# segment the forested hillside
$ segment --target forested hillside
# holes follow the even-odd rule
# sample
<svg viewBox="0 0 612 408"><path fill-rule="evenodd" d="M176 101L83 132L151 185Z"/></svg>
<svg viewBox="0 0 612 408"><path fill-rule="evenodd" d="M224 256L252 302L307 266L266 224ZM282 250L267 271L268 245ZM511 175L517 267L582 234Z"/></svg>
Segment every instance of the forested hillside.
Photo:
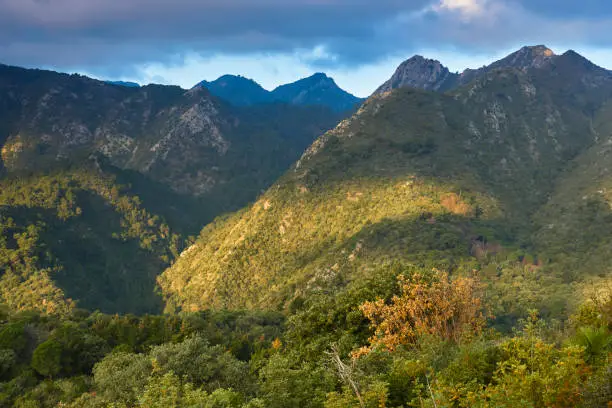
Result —
<svg viewBox="0 0 612 408"><path fill-rule="evenodd" d="M286 307L314 290L334 290L351 281L375 276L379 268L389 261L451 269L485 269L488 259L478 260L479 247L518 263L526 252L546 280L559 275L557 253L538 258L544 244L533 240L532 218L555 191L555 183L566 188L565 176L586 152L607 141L605 103L612 95L612 75L569 51L544 67L527 71L511 68L497 69L450 93L441 94L404 88L369 99L357 114L317 140L291 170L251 207L206 227L200 237L160 279L170 309L198 310L209 307ZM588 254L579 251L572 257L580 259ZM583 225L575 225L577 234Z"/></svg>
<svg viewBox="0 0 612 408"><path fill-rule="evenodd" d="M139 198L128 193L109 175L104 174L94 168L80 167L51 173L50 175L0 179L0 266L3 272L0 282L2 301L12 310L38 310L45 313L67 315L77 305L82 308L112 312L128 312L141 313L162 311L161 299L155 289L155 279L161 269L170 264L184 246L184 239L178 235L160 218L147 212L142 206Z"/></svg>

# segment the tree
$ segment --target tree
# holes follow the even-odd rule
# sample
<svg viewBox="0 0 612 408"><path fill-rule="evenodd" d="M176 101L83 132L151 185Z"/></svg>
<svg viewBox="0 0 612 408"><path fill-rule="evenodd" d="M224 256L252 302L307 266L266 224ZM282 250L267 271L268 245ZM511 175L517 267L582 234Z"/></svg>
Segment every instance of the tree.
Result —
<svg viewBox="0 0 612 408"><path fill-rule="evenodd" d="M253 392L253 382L248 373L248 364L238 360L229 353L221 346L210 346L207 340L199 336L195 336L187 339L181 343L161 345L153 348L149 354L151 360L155 361L163 372L172 372L189 382L199 386L203 386L206 391L211 392L218 388L230 388L247 394Z"/></svg>
<svg viewBox="0 0 612 408"><path fill-rule="evenodd" d="M61 368L62 345L54 340L47 340L39 345L34 351L31 364L34 369L40 374L47 377L53 377L60 373Z"/></svg>
<svg viewBox="0 0 612 408"><path fill-rule="evenodd" d="M439 273L430 280L418 272L408 279L402 275L398 277L401 294L393 297L389 305L382 298L372 302L366 302L359 308L370 321L375 333L370 339L370 347L363 348L354 354L358 356L367 353L374 348L381 347L391 351L401 345L416 345L419 338L425 335L431 335L439 337L446 341L459 342L466 334L480 333L486 322L481 296L481 283L477 277L458 277L451 280L447 273Z"/></svg>
<svg viewBox="0 0 612 408"><path fill-rule="evenodd" d="M144 388L152 371L152 365L150 360L146 355L120 352L110 354L94 366L93 372L94 376L94 382L99 392L108 400L115 402L133 403L136 399L139 391Z"/></svg>

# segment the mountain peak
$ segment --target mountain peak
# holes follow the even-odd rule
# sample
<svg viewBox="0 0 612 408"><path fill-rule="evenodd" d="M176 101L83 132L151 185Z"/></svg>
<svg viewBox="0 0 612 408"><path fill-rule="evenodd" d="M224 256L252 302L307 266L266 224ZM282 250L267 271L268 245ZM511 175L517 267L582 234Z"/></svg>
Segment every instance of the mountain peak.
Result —
<svg viewBox="0 0 612 408"><path fill-rule="evenodd" d="M375 95L399 88L408 87L437 91L443 91L452 87L456 79L456 75L450 72L446 67L436 60L426 58L420 55L416 55L401 63L391 78L375 91Z"/></svg>
<svg viewBox="0 0 612 408"><path fill-rule="evenodd" d="M272 91L272 96L275 100L299 105L317 105L326 106L337 111L345 111L353 108L362 100L341 89L332 78L323 73L319 72L307 77L292 83L280 86Z"/></svg>
<svg viewBox="0 0 612 408"><path fill-rule="evenodd" d="M526 46L498 61L490 65L489 70L499 68L514 68L522 70L525 70L533 68L541 68L557 56L552 50L544 45L537 45L535 46Z"/></svg>
<svg viewBox="0 0 612 408"><path fill-rule="evenodd" d="M213 82L202 81L193 88L206 88L214 95L236 106L246 106L264 103L282 102L294 105L311 106L315 105L327 107L337 111L344 111L352 109L362 100L342 90L331 77L324 73L318 72L289 84L279 86L271 92L266 90L253 80L239 75L223 75Z"/></svg>
<svg viewBox="0 0 612 408"><path fill-rule="evenodd" d="M577 75L582 74L583 76L588 73L590 79L583 81L586 83L590 83L594 86L598 86L602 80L606 81L612 78L612 72L604 68L597 65L585 57L573 50L568 50L557 58L557 67L563 66L565 69L569 69Z"/></svg>
<svg viewBox="0 0 612 408"><path fill-rule="evenodd" d="M553 51L545 45L539 44L541 45L529 46L524 46L517 52L530 53L533 55L541 55L547 57L551 57L555 56L555 55L554 51Z"/></svg>
<svg viewBox="0 0 612 408"><path fill-rule="evenodd" d="M132 88L139 88L142 86L141 85L135 82L127 81L116 81L108 80L103 82L111 85L115 85L120 86Z"/></svg>
<svg viewBox="0 0 612 408"><path fill-rule="evenodd" d="M337 87L337 86L334 80L326 74L321 72L317 72L310 76L299 80L291 84L286 85L301 84L306 84L306 86L324 86Z"/></svg>
<svg viewBox="0 0 612 408"><path fill-rule="evenodd" d="M317 72L310 76L309 78L318 79L332 79L325 74L326 73L321 72Z"/></svg>
<svg viewBox="0 0 612 408"><path fill-rule="evenodd" d="M239 106L245 106L269 101L269 97L268 92L255 81L251 79L238 75L227 75L221 76L213 82L203 81L196 85L195 88L206 88L214 95L224 99L234 105Z"/></svg>
<svg viewBox="0 0 612 408"><path fill-rule="evenodd" d="M212 82L227 82L232 81L239 82L257 84L259 87L259 84L255 81L253 79L247 78L241 75L226 74L221 76L214 81Z"/></svg>

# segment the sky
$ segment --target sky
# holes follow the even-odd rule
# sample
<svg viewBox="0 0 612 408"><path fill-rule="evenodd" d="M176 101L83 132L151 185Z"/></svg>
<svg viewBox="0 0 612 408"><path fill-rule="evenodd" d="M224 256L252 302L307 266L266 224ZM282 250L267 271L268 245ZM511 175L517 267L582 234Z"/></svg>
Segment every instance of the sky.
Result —
<svg viewBox="0 0 612 408"><path fill-rule="evenodd" d="M367 96L390 76L401 62L415 54L437 59L454 71L483 66L525 45L545 44L558 53L573 49L600 65L612 70L612 1L606 0L0 0L0 63L82 73L97 78L152 83L174 84L189 88L201 80L213 80L224 74L238 74L254 79L267 89L319 72L326 72L343 88L359 96Z"/></svg>

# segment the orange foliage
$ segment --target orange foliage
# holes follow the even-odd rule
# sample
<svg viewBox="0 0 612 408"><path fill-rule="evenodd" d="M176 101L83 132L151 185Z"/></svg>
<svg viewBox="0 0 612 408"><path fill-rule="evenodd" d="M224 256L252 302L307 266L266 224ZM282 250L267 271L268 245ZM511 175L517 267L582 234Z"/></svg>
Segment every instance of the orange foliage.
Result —
<svg viewBox="0 0 612 408"><path fill-rule="evenodd" d="M271 345L274 350L280 350L282 347L282 343L280 339L279 338L275 338Z"/></svg>
<svg viewBox="0 0 612 408"><path fill-rule="evenodd" d="M373 349L381 346L392 352L398 345L416 345L418 339L424 335L433 335L448 341L458 342L467 334L481 333L486 321L480 294L483 286L477 277L459 277L452 279L445 273L438 272L438 275L432 282L420 274L415 274L410 280L401 275L398 279L402 295L392 297L391 304L387 304L383 299L365 303L359 307L365 317L370 320L375 333L369 340L371 345L356 352L355 356L366 354Z"/></svg>
<svg viewBox="0 0 612 408"><path fill-rule="evenodd" d="M440 204L445 208L452 213L457 215L468 216L472 214L472 207L464 201L462 200L460 196L454 193L448 193L440 198Z"/></svg>

